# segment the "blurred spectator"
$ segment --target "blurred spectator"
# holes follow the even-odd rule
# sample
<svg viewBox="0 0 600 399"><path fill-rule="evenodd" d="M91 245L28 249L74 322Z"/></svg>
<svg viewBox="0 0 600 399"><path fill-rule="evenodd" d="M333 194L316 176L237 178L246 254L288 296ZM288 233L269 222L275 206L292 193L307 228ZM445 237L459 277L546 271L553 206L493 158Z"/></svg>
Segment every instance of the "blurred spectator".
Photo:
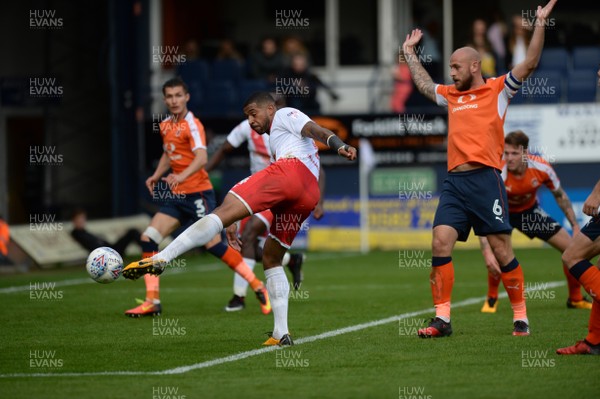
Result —
<svg viewBox="0 0 600 399"><path fill-rule="evenodd" d="M278 50L276 41L272 37L267 37L262 40L260 50L255 53L252 58L252 77L259 79L263 79L267 80L271 83L275 82L276 77L280 75L284 67L284 62L282 54Z"/></svg>
<svg viewBox="0 0 600 399"><path fill-rule="evenodd" d="M481 57L481 70L484 78L492 77L496 76L496 68L494 56L491 52L491 46L487 38L487 26L484 20L480 19L477 19L473 22L471 36L471 42L467 45L472 47L478 51Z"/></svg>
<svg viewBox="0 0 600 399"><path fill-rule="evenodd" d="M333 100L337 101L339 97L330 87L323 82L313 73L309 70L307 56L298 53L291 58L291 66L284 73L283 83L288 86L284 88L276 88L279 90L284 90L286 94L287 106L296 108L307 114L316 114L320 113L320 105L316 98L318 88L321 87L325 89Z"/></svg>
<svg viewBox="0 0 600 399"><path fill-rule="evenodd" d="M509 69L512 69L516 65L524 61L526 57L527 50L531 38L531 34L529 30L525 28L525 24L521 15L514 15L512 18L512 29L509 37L508 48L510 55Z"/></svg>
<svg viewBox="0 0 600 399"><path fill-rule="evenodd" d="M310 55L307 49L299 38L291 36L284 39L282 45L282 51L284 62L284 67L291 67L292 62L292 58L296 55L300 55L304 56L308 64L310 64Z"/></svg>
<svg viewBox="0 0 600 399"><path fill-rule="evenodd" d="M117 251L123 257L125 253L125 250L130 243L134 242L141 246L140 232L135 229L130 229L114 243L112 244L94 235L86 230L87 214L84 209L76 209L72 215L73 229L71 233L72 237L83 247L88 251L92 251L97 248L105 246L110 247Z"/></svg>
<svg viewBox="0 0 600 399"><path fill-rule="evenodd" d="M508 27L504 21L500 11L496 10L493 15L493 21L487 32L487 38L491 45L492 50L495 57L497 73L500 75L504 73L506 69L506 39L508 32Z"/></svg>
<svg viewBox="0 0 600 399"><path fill-rule="evenodd" d="M244 64L245 60L236 48L234 42L230 39L224 39L220 42L217 54L216 59L221 60L234 60L239 62L240 66Z"/></svg>
<svg viewBox="0 0 600 399"><path fill-rule="evenodd" d="M185 42L182 49L182 53L186 55L186 61L194 61L199 59L200 57L200 47L196 39L190 39Z"/></svg>
<svg viewBox="0 0 600 399"><path fill-rule="evenodd" d="M421 40L422 50L422 54L428 59L423 65L434 81L438 81L443 80L444 74L442 64L442 57L437 40L436 39L439 29L439 24L435 19L430 19L424 26L426 27L422 30L423 36Z"/></svg>
<svg viewBox="0 0 600 399"><path fill-rule="evenodd" d="M409 68L407 64L402 51L399 52L399 63L394 66L392 73L394 81L393 92L390 101L391 110L396 113L404 113L406 108L406 102L410 96L413 90L413 85Z"/></svg>
<svg viewBox="0 0 600 399"><path fill-rule="evenodd" d="M9 227L7 223L4 219L2 215L0 215L0 265L12 265L13 263L8 257L8 247L10 240L10 231Z"/></svg>

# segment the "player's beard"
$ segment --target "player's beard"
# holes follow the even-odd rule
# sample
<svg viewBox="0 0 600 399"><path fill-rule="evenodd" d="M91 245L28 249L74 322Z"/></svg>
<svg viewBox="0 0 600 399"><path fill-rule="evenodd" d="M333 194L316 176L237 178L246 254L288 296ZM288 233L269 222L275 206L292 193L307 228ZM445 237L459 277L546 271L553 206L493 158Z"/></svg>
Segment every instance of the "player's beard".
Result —
<svg viewBox="0 0 600 399"><path fill-rule="evenodd" d="M460 81L460 85L457 84L456 87L458 91L465 91L470 90L473 79L473 75L469 74L465 79Z"/></svg>

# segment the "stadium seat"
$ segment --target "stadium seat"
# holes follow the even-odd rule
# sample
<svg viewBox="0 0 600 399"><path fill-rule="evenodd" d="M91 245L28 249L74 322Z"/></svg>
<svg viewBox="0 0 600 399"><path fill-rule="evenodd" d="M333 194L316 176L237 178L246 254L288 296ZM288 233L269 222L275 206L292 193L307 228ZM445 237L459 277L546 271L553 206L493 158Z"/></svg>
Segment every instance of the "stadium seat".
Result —
<svg viewBox="0 0 600 399"><path fill-rule="evenodd" d="M243 80L240 82L238 95L239 105L241 106L248 97L253 93L259 91L269 91L270 87L267 81L259 79L254 80Z"/></svg>
<svg viewBox="0 0 600 399"><path fill-rule="evenodd" d="M230 81L237 85L241 79L243 67L238 61L229 59L223 60L214 60L211 71L211 80L216 81Z"/></svg>
<svg viewBox="0 0 600 399"><path fill-rule="evenodd" d="M188 86L189 93L190 95L190 99L188 103L188 107L195 115L203 105L205 98L205 91L204 86L201 82L197 81L189 81L184 80Z"/></svg>
<svg viewBox="0 0 600 399"><path fill-rule="evenodd" d="M177 73L186 83L195 82L199 82L203 85L208 79L209 68L206 61L198 60L192 60L184 63L177 68Z"/></svg>
<svg viewBox="0 0 600 399"><path fill-rule="evenodd" d="M592 69L586 69L582 70L570 70L567 81L567 102L594 102L596 98L597 78L596 70Z"/></svg>
<svg viewBox="0 0 600 399"><path fill-rule="evenodd" d="M549 48L543 50L541 56L538 68L547 70L566 71L569 65L569 54L566 49L560 48Z"/></svg>
<svg viewBox="0 0 600 399"><path fill-rule="evenodd" d="M597 69L600 62L600 47L575 47L573 51L573 69L577 70L582 69Z"/></svg>
<svg viewBox="0 0 600 399"><path fill-rule="evenodd" d="M522 87L521 91L527 102L542 104L557 103L561 101L563 90L563 80L564 72L555 70L540 69L535 71L533 75L528 78Z"/></svg>
<svg viewBox="0 0 600 399"><path fill-rule="evenodd" d="M203 116L225 116L242 114L242 110L237 107L237 94L233 82L229 81L209 81L206 86L206 101L204 101L200 114Z"/></svg>
<svg viewBox="0 0 600 399"><path fill-rule="evenodd" d="M205 96L205 86L208 79L208 72L209 70L208 65L205 61L199 60L195 60L184 63L177 68L177 75L181 77L188 86L190 96L190 100L187 107L196 114L203 104Z"/></svg>

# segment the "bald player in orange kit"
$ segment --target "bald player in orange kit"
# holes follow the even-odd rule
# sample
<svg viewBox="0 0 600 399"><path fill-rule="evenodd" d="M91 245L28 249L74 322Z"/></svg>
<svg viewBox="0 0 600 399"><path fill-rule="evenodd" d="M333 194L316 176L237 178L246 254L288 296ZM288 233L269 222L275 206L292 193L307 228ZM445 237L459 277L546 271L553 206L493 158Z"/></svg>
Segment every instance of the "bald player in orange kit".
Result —
<svg viewBox="0 0 600 399"><path fill-rule="evenodd" d="M414 48L424 35L417 29L407 36L403 45L404 57L408 64L415 85L422 94L439 105L447 107L449 124L448 135L448 175L443 185L433 224L432 253L432 270L430 276L430 283L436 314L427 327L418 330L418 335L423 338L444 337L452 334L450 314L454 274L452 252L456 241L466 241L472 227L478 236L486 236L494 254L501 264L501 278L508 293L513 311L513 336L525 336L530 334L525 301L523 294L524 282L522 269L512 249L506 191L500 174L501 162L504 146L504 133L503 126L508 104L523 82L536 68L540 58L543 46L547 19L557 0L551 0L546 6L537 8L535 29L524 61L516 66L506 75L484 80L481 71L481 55L472 47L464 47L455 51L450 58L450 73L454 85L435 84L420 62Z"/></svg>

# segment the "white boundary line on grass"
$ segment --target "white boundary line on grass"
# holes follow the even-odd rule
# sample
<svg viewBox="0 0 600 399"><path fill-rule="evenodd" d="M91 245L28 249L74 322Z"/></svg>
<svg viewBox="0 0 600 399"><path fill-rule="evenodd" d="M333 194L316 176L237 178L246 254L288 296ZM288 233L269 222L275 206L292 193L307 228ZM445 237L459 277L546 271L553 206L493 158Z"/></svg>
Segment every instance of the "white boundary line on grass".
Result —
<svg viewBox="0 0 600 399"><path fill-rule="evenodd" d="M270 346L207 361L160 371L119 371L54 373L30 373L0 374L0 378L23 378L46 377L75 377L108 376L147 375L165 375L182 374L194 370L202 369L236 361L259 355L276 350L281 348L274 346ZM358 331L390 323L411 317L422 315L434 311L434 308L428 308L382 319L350 326L295 340L295 345L299 345ZM487 298L483 296L481 297L475 297L460 301L452 304L452 308L463 307L474 304L480 303ZM544 283L539 287L534 287L529 291L540 291L565 285L565 281L556 281L552 282ZM503 292L499 294L499 298L506 298L507 294Z"/></svg>
<svg viewBox="0 0 600 399"><path fill-rule="evenodd" d="M195 266L187 270L187 268L175 268L171 270L167 270L167 274L177 274L186 272L206 272L219 270L224 268L223 263L217 262L213 263L202 264L199 268ZM42 283L53 284L52 287L61 287L95 283L91 278L79 278L77 279L73 279L61 281L35 281L32 283ZM20 286L12 286L0 288L0 294L7 294L31 290L31 285L22 285ZM326 254L318 254L310 255L311 260L333 259L335 258L356 256L356 253L348 253L346 254L338 254L334 255Z"/></svg>
<svg viewBox="0 0 600 399"><path fill-rule="evenodd" d="M69 286L88 284L94 284L95 282L90 278L77 278L79 279L74 279L59 281L33 281L29 284L33 284L37 283L42 284L51 284L53 288ZM20 292L27 291L31 289L31 285L23 285L19 286L12 286L8 287L0 288L0 294L8 294ZM205 272L217 270L221 269L217 263L213 263L204 265L200 268L194 268L193 272ZM169 274L175 274L182 272L178 271L183 269L174 269L169 271Z"/></svg>

